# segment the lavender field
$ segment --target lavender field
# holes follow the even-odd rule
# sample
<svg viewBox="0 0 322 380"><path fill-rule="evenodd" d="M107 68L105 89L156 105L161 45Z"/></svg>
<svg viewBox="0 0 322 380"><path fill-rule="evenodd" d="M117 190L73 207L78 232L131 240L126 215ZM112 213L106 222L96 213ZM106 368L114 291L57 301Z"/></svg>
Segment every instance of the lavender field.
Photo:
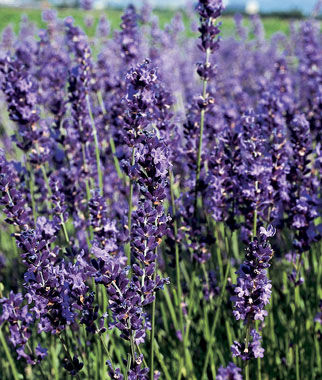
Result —
<svg viewBox="0 0 322 380"><path fill-rule="evenodd" d="M111 29L111 22L102 13L94 33L83 31L70 16L61 19L54 10L43 11L41 29L24 16L17 31L9 26L3 28L0 47L0 380L108 380L181 380L322 380L322 42L320 21L312 18L291 23L288 35L278 31L267 36L259 15L246 18L236 14L231 35L222 35L225 21L222 0L199 0L195 7L186 7L184 17L179 11L164 27L146 2L141 10L129 5L122 15L119 29ZM82 0L85 24L91 2Z"/></svg>

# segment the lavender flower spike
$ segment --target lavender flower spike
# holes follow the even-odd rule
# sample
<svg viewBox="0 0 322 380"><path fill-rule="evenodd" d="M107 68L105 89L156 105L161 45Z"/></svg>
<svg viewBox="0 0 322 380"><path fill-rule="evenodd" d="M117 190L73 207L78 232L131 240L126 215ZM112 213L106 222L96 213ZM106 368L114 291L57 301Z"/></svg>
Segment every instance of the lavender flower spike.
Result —
<svg viewBox="0 0 322 380"><path fill-rule="evenodd" d="M91 10L93 6L93 0L81 0L81 3L80 4L82 8L83 9L87 11Z"/></svg>
<svg viewBox="0 0 322 380"><path fill-rule="evenodd" d="M267 311L263 309L269 302L271 291L271 284L267 277L266 268L270 267L270 261L273 255L273 251L267 239L275 234L275 229L270 225L267 230L263 227L260 228L259 236L254 241L250 243L246 251L246 256L244 261L237 272L238 275L237 284L235 288L235 295L231 299L234 303L234 315L237 320L241 319L246 321L263 320L267 313Z"/></svg>
<svg viewBox="0 0 322 380"><path fill-rule="evenodd" d="M231 361L226 368L224 368L221 366L218 370L217 377L216 375L216 380L242 380L242 376L240 373L241 371L242 370L233 363Z"/></svg>
<svg viewBox="0 0 322 380"><path fill-rule="evenodd" d="M249 360L253 358L263 358L264 356L264 351L265 351L261 346L261 339L262 339L259 333L254 329L252 329L250 333L252 340L248 345L247 348L245 343L240 343L236 341L234 341L231 347L232 355L236 357L240 357L243 360Z"/></svg>
<svg viewBox="0 0 322 380"><path fill-rule="evenodd" d="M238 275L237 284L234 290L236 295L230 298L234 303L234 315L237 320L243 319L247 325L248 333L252 323L256 320L263 321L265 316L269 313L263 308L269 303L271 292L271 284L268 279L266 270L270 265L270 261L273 255L273 251L267 239L275 235L275 228L270 226L266 229L263 227L260 228L259 236L249 244L246 252L246 256L237 273ZM260 344L261 336L254 328L249 332L252 339L250 345L247 338L245 343L240 343L234 340L231 350L234 356L240 357L244 360L263 357L264 351Z"/></svg>

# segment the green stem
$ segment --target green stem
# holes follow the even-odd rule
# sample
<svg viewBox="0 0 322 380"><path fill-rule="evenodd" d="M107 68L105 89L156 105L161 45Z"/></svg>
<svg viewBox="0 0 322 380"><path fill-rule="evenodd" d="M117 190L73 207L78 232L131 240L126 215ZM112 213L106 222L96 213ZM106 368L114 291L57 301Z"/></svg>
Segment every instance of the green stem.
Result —
<svg viewBox="0 0 322 380"><path fill-rule="evenodd" d="M246 332L246 336L245 351L249 350L248 349L249 340L250 336L250 325L248 324ZM246 360L245 367L245 380L249 380L249 360Z"/></svg>
<svg viewBox="0 0 322 380"><path fill-rule="evenodd" d="M133 331L130 334L130 347L131 351L130 356L132 359L134 363L135 360L135 347ZM127 324L130 331L131 329L131 325L129 320L128 319Z"/></svg>
<svg viewBox="0 0 322 380"><path fill-rule="evenodd" d="M32 169L29 164L30 163L26 162L26 166L27 170L29 173L29 179L28 184L29 182L29 188L31 200L32 209L33 217L35 225L36 225L37 216L35 203L34 194L34 175Z"/></svg>
<svg viewBox="0 0 322 380"><path fill-rule="evenodd" d="M299 358L299 348L298 333L298 329L295 333L295 358L296 376L296 380L300 380ZM294 285L294 289L295 307L294 314L295 320L299 320L298 317L298 312L300 301L299 286L295 285L297 284L295 283ZM299 256L297 260L297 267L296 282L297 282L298 281L298 277L300 273L301 258L299 254Z"/></svg>
<svg viewBox="0 0 322 380"><path fill-rule="evenodd" d="M2 331L2 326L0 326L0 340L3 347L11 369L14 380L19 380L20 378L20 377L17 371L14 361L12 357L6 341Z"/></svg>
<svg viewBox="0 0 322 380"><path fill-rule="evenodd" d="M313 259L317 267L317 283L318 285L316 289L316 300L318 303L318 301L321 297L322 293L321 288L322 280L321 282L322 266L322 242L320 242L319 246L318 245L314 251ZM322 373L322 361L321 359L322 357L320 353L320 339L318 333L318 331L315 331L314 335L314 339L316 356L316 360L318 368L319 373ZM320 246L320 251L319 253L318 249ZM317 260L317 254L319 258Z"/></svg>
<svg viewBox="0 0 322 380"><path fill-rule="evenodd" d="M261 358L258 358L257 361L257 375L258 373L257 379L260 380L262 379L261 372Z"/></svg>
<svg viewBox="0 0 322 380"><path fill-rule="evenodd" d="M107 113L103 99L103 97L101 91L97 91L97 97L102 111L105 116Z"/></svg>
<svg viewBox="0 0 322 380"><path fill-rule="evenodd" d="M151 329L150 348L150 380L154 380L154 349L155 343L154 345L155 333L155 320L156 300L156 292L155 295L152 305L152 310ZM154 283L156 279L156 272L157 274L156 267L155 268L153 278ZM157 263L154 264L157 265Z"/></svg>
<svg viewBox="0 0 322 380"><path fill-rule="evenodd" d="M261 372L261 358L259 358L261 357L257 358L257 379L260 380L262 379ZM259 321L256 321L255 327L256 325L256 330L259 331Z"/></svg>
<svg viewBox="0 0 322 380"><path fill-rule="evenodd" d="M229 348L230 350L230 346L231 348L233 342L231 330L231 328L228 318L225 322L226 331L228 340ZM236 357L231 358L233 359L234 364L236 364L237 360L236 361Z"/></svg>
<svg viewBox="0 0 322 380"><path fill-rule="evenodd" d="M132 354L128 353L127 358L127 371L125 377L126 380L128 379L128 375L131 368L131 355Z"/></svg>
<svg viewBox="0 0 322 380"><path fill-rule="evenodd" d="M169 172L170 180L171 203L174 230L175 242L175 251L176 273L176 280L178 300L177 305L179 313L180 324L180 328L182 333L182 335L184 335L184 331L183 312L181 307L182 297L181 278L180 267L179 248L177 240L178 228L176 217L176 212L174 192L174 182L173 173L171 168Z"/></svg>
<svg viewBox="0 0 322 380"><path fill-rule="evenodd" d="M301 259L301 255L298 255L296 266L296 272L294 288L295 296L295 304L297 308L300 306L300 295L299 291L300 289L299 284L297 287L296 283L298 282L300 275L302 261Z"/></svg>
<svg viewBox="0 0 322 380"><path fill-rule="evenodd" d="M197 159L196 177L195 188L195 213L196 211L197 205L198 187L200 178L201 162L202 147L203 139L204 128L205 114L206 110L204 108L201 110L200 121L200 128L199 141ZM207 80L203 80L203 87L202 96L204 100L205 100L207 93ZM206 51L206 55L205 66L209 65L210 54L211 52L209 48ZM211 19L208 21L211 22Z"/></svg>
<svg viewBox="0 0 322 380"><path fill-rule="evenodd" d="M134 184L132 179L130 180L129 199L128 219L128 227L129 237L131 234L131 223L133 204L133 194ZM128 261L128 265L131 265L131 257L130 242L126 244L125 249L127 256ZM134 166L135 162L135 147L133 147L132 152L131 162L131 166Z"/></svg>
<svg viewBox="0 0 322 380"><path fill-rule="evenodd" d="M322 373L321 357L320 352L320 343L317 337L318 335L316 331L314 341L315 344L316 360L319 372L320 373Z"/></svg>
<svg viewBox="0 0 322 380"><path fill-rule="evenodd" d="M84 359L83 358L84 362L86 359L87 363L87 374L89 378L92 378L91 371L91 363L89 359L89 349L87 343L87 336L88 334L85 328L85 325L83 325L83 338L84 342L83 342L85 350Z"/></svg>
<svg viewBox="0 0 322 380"><path fill-rule="evenodd" d="M131 232L131 220L133 204L133 189L134 185L132 179L130 182L130 186L129 203L128 221L128 225L129 233ZM134 166L135 162L135 147L133 147L132 152L131 162L131 166Z"/></svg>
<svg viewBox="0 0 322 380"><path fill-rule="evenodd" d="M115 154L116 152L115 145L113 137L109 137L111 138L109 140L111 149L113 156L114 164L119 178L124 180L124 176L120 168L119 160L118 159ZM103 115L106 115L107 113L104 103L101 91L97 91L97 96Z"/></svg>
<svg viewBox="0 0 322 380"><path fill-rule="evenodd" d="M111 136L109 140L111 149L113 155L114 165L117 172L119 178L124 180L124 177L120 167L119 161L116 155L116 151L114 139Z"/></svg>
<svg viewBox="0 0 322 380"><path fill-rule="evenodd" d="M88 182L87 173L88 173L86 159L86 153L85 148L86 148L84 143L82 143L82 152L83 160L84 170L86 174L85 179L86 194L87 204L87 209L86 216L88 219L89 211L89 203L91 198L89 180ZM93 233L93 229L91 225L89 225L89 236L91 241L92 241L94 236ZM89 241L88 244L89 245L90 245Z"/></svg>
<svg viewBox="0 0 322 380"><path fill-rule="evenodd" d="M245 366L245 380L249 380L249 362L247 359Z"/></svg>
<svg viewBox="0 0 322 380"><path fill-rule="evenodd" d="M82 143L82 154L83 160L84 170L86 174L87 175L88 171L86 160L86 156L85 145L86 144ZM90 194L90 187L88 181L87 176L85 178L86 192L87 199L88 203L91 197Z"/></svg>
<svg viewBox="0 0 322 380"><path fill-rule="evenodd" d="M172 302L171 297L167 288L166 286L164 290L162 293L164 296L169 310L173 325L174 325L175 330L178 330L179 328L176 316L175 309Z"/></svg>
<svg viewBox="0 0 322 380"><path fill-rule="evenodd" d="M68 359L73 366L73 361L68 349L67 345L64 339L59 335L58 336L61 342L65 352L68 358ZM77 380L80 380L78 373L76 375ZM67 338L67 334L65 329L65 334Z"/></svg>
<svg viewBox="0 0 322 380"><path fill-rule="evenodd" d="M102 344L105 352L108 358L108 359L111 363L112 365L112 359L109 352L105 342L104 341L103 336L102 338L101 332L100 334L97 330L96 333L97 333Z"/></svg>
<svg viewBox="0 0 322 380"><path fill-rule="evenodd" d="M130 335L130 344L131 352L130 357L132 358L132 362L134 363L136 359L135 356L135 348L134 339L133 330ZM130 362L131 364L131 359Z"/></svg>
<svg viewBox="0 0 322 380"><path fill-rule="evenodd" d="M94 366L94 379L96 380L100 380L99 371L100 359L99 350L99 346L97 343L94 347L94 355L95 359Z"/></svg>
<svg viewBox="0 0 322 380"><path fill-rule="evenodd" d="M49 183L48 177L44 165L41 165L40 167L44 178L48 193L50 199L52 196L52 192ZM46 199L46 203L48 210L51 210L51 203L47 200Z"/></svg>
<svg viewBox="0 0 322 380"><path fill-rule="evenodd" d="M206 378L206 373L211 352L212 352L212 347L214 343L214 336L216 328L217 323L219 318L219 314L221 310L221 306L226 288L227 281L230 268L230 261L228 261L228 262L223 283L222 282L222 287L219 299L215 316L213 324L211 328L210 336L210 340L208 344L206 355L206 358L204 364L201 378L202 380Z"/></svg>
<svg viewBox="0 0 322 380"><path fill-rule="evenodd" d="M98 142L97 131L93 115L92 113L89 95L88 93L86 96L88 110L90 117L92 127L92 131L94 139L95 148L96 160L98 175L98 179L99 187L101 195L103 195L103 177L101 168L100 157L99 146Z"/></svg>
<svg viewBox="0 0 322 380"><path fill-rule="evenodd" d="M211 337L209 329L209 322L208 315L209 301L207 301L203 300L203 305L204 315L203 320L204 318L204 331L205 337L208 343L210 342ZM210 357L210 366L214 379L215 377L216 369L214 352L213 351ZM206 280L206 285L208 289L209 287L209 283L208 274L204 263L201 264L201 265L204 276ZM210 306L212 303L210 299L210 301Z"/></svg>
<svg viewBox="0 0 322 380"><path fill-rule="evenodd" d="M273 305L275 301L274 300L274 292L272 292L269 306L269 325L270 335L273 347L276 347L276 343L274 322ZM267 275L268 279L270 278L269 269L267 269Z"/></svg>
<svg viewBox="0 0 322 380"><path fill-rule="evenodd" d="M135 346L140 356L141 355L142 355L142 360L143 364L147 369L148 367L148 365L143 355L142 354L142 352L138 344L135 344Z"/></svg>
<svg viewBox="0 0 322 380"><path fill-rule="evenodd" d="M219 268L220 278L222 280L224 276L223 269L223 264L222 259L221 252L219 244L219 238L218 229L216 225L215 227L215 235L216 243L215 241L216 247L216 254Z"/></svg>
<svg viewBox="0 0 322 380"><path fill-rule="evenodd" d="M185 328L183 334L184 357L187 368L188 373L187 376L192 380L196 378L193 372L193 364L191 354L188 347L189 343L189 336L191 321L191 315L192 309L191 307L188 313L188 321L185 326ZM191 288L192 290L192 294L194 294L194 286L193 284ZM193 304L193 300L192 296L190 300ZM180 365L180 372L182 372L182 368ZM191 282L194 283L194 281Z"/></svg>
<svg viewBox="0 0 322 380"><path fill-rule="evenodd" d="M113 339L113 337L112 336L110 340L111 346L111 348L115 354L117 358L118 363L122 371L124 372L126 369L123 359L122 354L119 349L119 347L116 347L116 345Z"/></svg>
<svg viewBox="0 0 322 380"><path fill-rule="evenodd" d="M163 372L166 379L166 380L170 380L173 378L170 375L166 365L165 364L158 347L156 344L155 350L156 356L158 360Z"/></svg>
<svg viewBox="0 0 322 380"><path fill-rule="evenodd" d="M68 232L65 224L64 219L62 214L60 214L60 218L63 229L64 234L66 242L67 242L68 245L70 241L69 238Z"/></svg>
<svg viewBox="0 0 322 380"><path fill-rule="evenodd" d="M55 379L55 380L59 380L59 373L57 355L57 348L55 344L54 343L54 337L52 334L51 338L50 353L51 351L52 362Z"/></svg>
<svg viewBox="0 0 322 380"><path fill-rule="evenodd" d="M18 250L16 242L16 238L14 236L15 230L15 226L13 225L9 225L9 229L12 236L11 237L12 249L15 257L19 256L18 254Z"/></svg>
<svg viewBox="0 0 322 380"><path fill-rule="evenodd" d="M252 240L256 237L257 233L257 216L258 212L257 207L257 201L256 204L254 212L253 229L253 233ZM256 181L255 184L255 196L257 196L258 188L258 181Z"/></svg>
<svg viewBox="0 0 322 380"><path fill-rule="evenodd" d="M298 343L296 343L295 348L295 353L296 369L296 380L300 380L300 376L299 361L299 348Z"/></svg>

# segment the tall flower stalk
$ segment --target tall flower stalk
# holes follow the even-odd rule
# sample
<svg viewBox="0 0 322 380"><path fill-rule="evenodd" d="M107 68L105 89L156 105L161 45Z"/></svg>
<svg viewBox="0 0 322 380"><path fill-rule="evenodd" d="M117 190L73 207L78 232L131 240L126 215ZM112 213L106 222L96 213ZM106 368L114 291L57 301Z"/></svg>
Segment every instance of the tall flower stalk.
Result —
<svg viewBox="0 0 322 380"><path fill-rule="evenodd" d="M208 83L215 75L215 67L210 60L211 55L219 48L219 40L218 36L220 32L218 25L215 24L217 18L220 16L223 9L223 5L221 0L199 0L197 8L200 18L200 25L199 29L201 42L199 45L200 50L205 53L205 62L198 65L198 69L197 71L203 83L202 97L199 103L201 108L200 117L200 125L199 138L197 143L198 147L196 172L195 193L195 208L197 208L197 201L201 167L202 149L205 119L209 98L207 92L207 87Z"/></svg>
<svg viewBox="0 0 322 380"><path fill-rule="evenodd" d="M142 379L146 378L149 368L141 369L142 357L137 354L136 346L144 342L149 318L144 309L148 305L152 303L152 321L150 363L150 378L154 378L155 305L156 291L162 288L169 280L160 278L157 274L157 268L158 248L167 230L167 217L164 211L163 202L166 197L166 188L169 164L167 158L167 148L163 141L159 139L153 131L149 130L149 126L152 120L152 113L155 100L155 83L157 78L155 70L151 67L150 62L146 61L129 72L127 77L128 83L128 93L125 100L127 104L127 111L124 128L124 139L131 148L130 163L123 161L123 167L127 174L139 190L137 209L131 215L130 246L133 259L130 267L122 269L118 264L96 261L95 267L101 275L96 275L96 281L105 285L111 298L111 308L115 322L115 326L122 331L122 337L130 342L130 352L127 362L129 379L132 372L138 373L142 371ZM107 272L104 265L110 265Z"/></svg>

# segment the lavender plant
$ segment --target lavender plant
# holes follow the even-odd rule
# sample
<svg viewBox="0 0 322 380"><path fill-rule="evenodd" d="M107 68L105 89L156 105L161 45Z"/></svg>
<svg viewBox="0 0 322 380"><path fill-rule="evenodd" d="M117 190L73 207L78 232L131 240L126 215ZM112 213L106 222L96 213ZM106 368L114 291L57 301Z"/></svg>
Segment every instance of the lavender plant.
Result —
<svg viewBox="0 0 322 380"><path fill-rule="evenodd" d="M102 13L96 25L92 0L79 2L86 14L85 31L97 29L90 38L71 17L61 20L55 10L43 11L43 30L22 17L18 34L10 27L4 29L0 44L0 233L0 379L122 379L133 380L182 379L318 379L322 377L321 334L322 267L321 262L322 209L321 166L321 44L319 20L307 19L291 26L289 35L276 34L269 39L258 16L251 17L250 22L239 15L235 15L235 27L230 36L221 37L220 21L224 8L221 0L201 0L179 13L166 25L154 14L146 1L140 10L129 4L121 17L119 30L112 30L111 20Z"/></svg>

